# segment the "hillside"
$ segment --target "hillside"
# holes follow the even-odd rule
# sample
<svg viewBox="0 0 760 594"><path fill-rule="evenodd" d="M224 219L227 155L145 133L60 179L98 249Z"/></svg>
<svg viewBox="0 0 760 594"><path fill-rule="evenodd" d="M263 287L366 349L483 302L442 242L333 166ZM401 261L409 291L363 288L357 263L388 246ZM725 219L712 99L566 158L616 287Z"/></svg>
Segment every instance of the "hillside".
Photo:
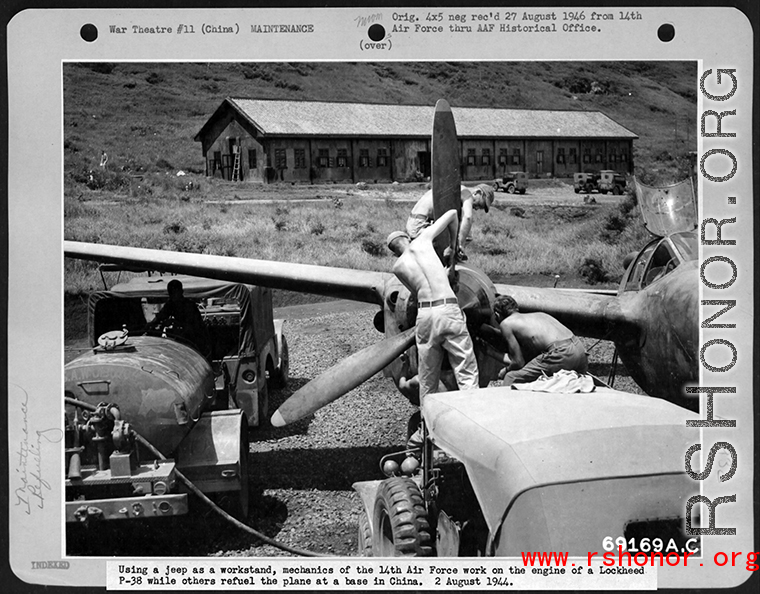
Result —
<svg viewBox="0 0 760 594"><path fill-rule="evenodd" d="M226 96L301 100L345 101L433 105L438 98L446 98L453 106L600 110L640 136L634 143L636 174L649 183L669 183L688 175L688 152L696 150L696 126L697 74L695 62L483 62L384 62L380 63L102 63L64 64L64 148L66 191L69 195L84 183L89 171L97 166L102 149L109 154L109 169L134 172L174 170L203 173L201 146L192 138Z"/></svg>

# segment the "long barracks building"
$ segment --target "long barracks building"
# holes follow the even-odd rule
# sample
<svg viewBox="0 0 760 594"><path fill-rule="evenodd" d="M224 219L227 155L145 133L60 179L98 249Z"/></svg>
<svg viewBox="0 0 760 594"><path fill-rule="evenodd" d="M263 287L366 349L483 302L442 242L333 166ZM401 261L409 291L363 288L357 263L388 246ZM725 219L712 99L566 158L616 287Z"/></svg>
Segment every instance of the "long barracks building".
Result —
<svg viewBox="0 0 760 594"><path fill-rule="evenodd" d="M227 97L194 137L201 145L208 175L235 181L313 183L409 181L430 175L432 117L433 108L426 106L231 98ZM508 171L525 171L532 177L569 177L576 172L611 169L626 173L633 172L632 147L637 135L599 111L540 110L452 107L459 140L461 176L464 181L492 180Z"/></svg>

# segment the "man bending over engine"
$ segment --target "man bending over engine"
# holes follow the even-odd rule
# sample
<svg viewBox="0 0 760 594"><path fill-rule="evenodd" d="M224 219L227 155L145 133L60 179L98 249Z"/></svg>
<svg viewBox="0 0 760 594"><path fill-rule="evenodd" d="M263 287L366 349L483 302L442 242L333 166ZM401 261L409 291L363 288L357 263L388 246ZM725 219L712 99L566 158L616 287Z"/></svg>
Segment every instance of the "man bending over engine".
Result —
<svg viewBox="0 0 760 594"><path fill-rule="evenodd" d="M524 314L520 313L516 301L509 295L499 295L494 302L494 314L507 345L508 353L503 355L502 361L508 366L504 369L503 385L510 385L514 383L528 383L536 380L545 375L549 376L562 369L575 371L582 374L587 372L588 367L587 356L582 342L566 327L550 315L540 312Z"/></svg>

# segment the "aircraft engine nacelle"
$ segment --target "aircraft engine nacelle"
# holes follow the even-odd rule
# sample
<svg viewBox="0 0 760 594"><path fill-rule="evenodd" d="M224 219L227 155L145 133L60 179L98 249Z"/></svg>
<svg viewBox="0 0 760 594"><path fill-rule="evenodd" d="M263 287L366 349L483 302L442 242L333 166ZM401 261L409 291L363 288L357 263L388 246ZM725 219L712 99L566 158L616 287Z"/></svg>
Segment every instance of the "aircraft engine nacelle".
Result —
<svg viewBox="0 0 760 594"><path fill-rule="evenodd" d="M66 396L95 405L105 402L117 405L123 419L128 420L134 430L143 436L167 457L173 452L204 411L210 408L215 395L213 370L206 359L191 347L172 340L158 337L130 337L129 343L108 349L96 348L67 364L64 371Z"/></svg>
<svg viewBox="0 0 760 594"><path fill-rule="evenodd" d="M471 335L475 337L481 325L490 323L495 295L494 285L483 272L468 265L457 264L458 280L457 295L460 306L464 312ZM387 282L384 292L385 296L384 309L375 316L375 328L389 336L393 336L414 326L416 322L417 309L416 300L404 286L395 277ZM412 347L401 357L397 359L384 370L385 376L392 377L397 387L402 374L408 378L417 373L417 358L416 347ZM480 386L484 387L497 377L500 368L499 364L479 349L475 342L475 350L479 368Z"/></svg>

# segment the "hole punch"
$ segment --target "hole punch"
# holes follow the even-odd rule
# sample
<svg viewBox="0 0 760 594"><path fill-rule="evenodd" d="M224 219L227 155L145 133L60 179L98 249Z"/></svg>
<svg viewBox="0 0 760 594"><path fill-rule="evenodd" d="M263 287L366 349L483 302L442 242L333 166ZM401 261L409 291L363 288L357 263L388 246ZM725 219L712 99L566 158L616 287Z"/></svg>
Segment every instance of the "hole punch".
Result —
<svg viewBox="0 0 760 594"><path fill-rule="evenodd" d="M379 42L385 38L385 29L382 25L378 24L374 24L369 27L368 34L369 38L374 42Z"/></svg>
<svg viewBox="0 0 760 594"><path fill-rule="evenodd" d="M97 39L98 35L98 30L96 26L89 23L82 26L80 30L80 35L84 41L89 42L93 42Z"/></svg>
<svg viewBox="0 0 760 594"><path fill-rule="evenodd" d="M671 24L667 23L662 25L658 28L657 34L660 41L665 42L669 42L673 40L675 36L675 27Z"/></svg>

